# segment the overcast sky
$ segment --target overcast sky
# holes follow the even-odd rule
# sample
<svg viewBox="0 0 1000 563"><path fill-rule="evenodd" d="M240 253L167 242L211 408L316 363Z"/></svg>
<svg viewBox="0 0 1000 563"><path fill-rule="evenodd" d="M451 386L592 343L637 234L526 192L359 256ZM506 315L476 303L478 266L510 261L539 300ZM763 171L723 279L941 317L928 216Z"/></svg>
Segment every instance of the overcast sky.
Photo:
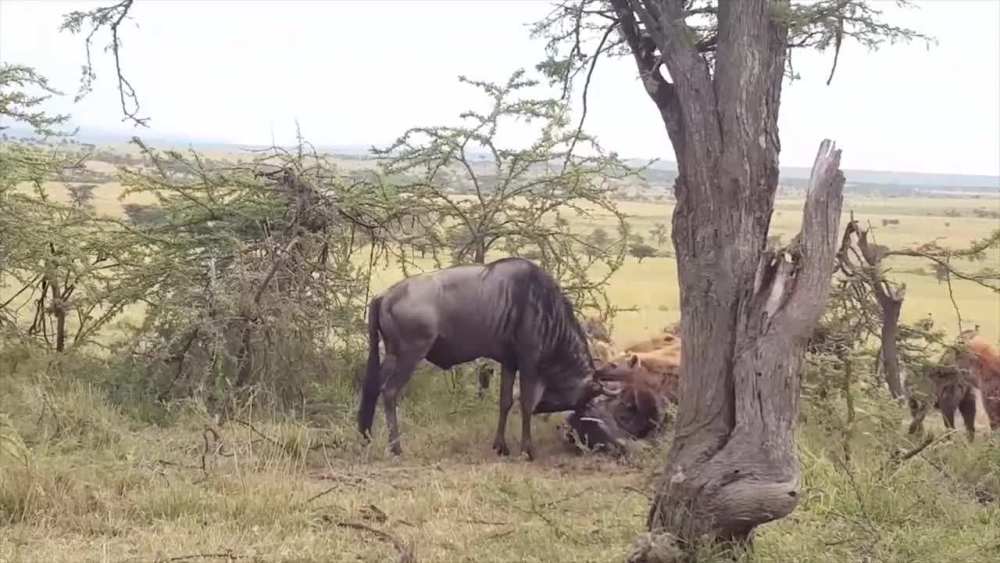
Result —
<svg viewBox="0 0 1000 563"><path fill-rule="evenodd" d="M458 74L500 82L519 66L530 69L544 56L541 43L530 39L526 24L541 18L550 8L546 0L386 1L138 0L132 10L133 22L123 28L125 70L140 95L143 115L152 117L151 130L141 134L260 144L290 142L297 118L307 138L317 144L385 144L411 126L448 123L462 110L481 102L475 91L457 81ZM844 49L833 85L825 86L831 56L796 52L794 62L803 79L785 86L780 120L783 165L810 165L821 138L832 137L844 150L844 168L1000 175L1000 0L936 0L919 2L919 9L899 11L891 0L874 1L899 22L933 35L941 42L929 51L921 44L887 46L875 54L852 44ZM133 132L122 122L109 58L98 51L98 84L89 99L72 104L84 55L82 39L57 30L62 12L101 4L44 0L0 0L0 61L33 65L68 95L50 107L70 113L81 127ZM605 147L627 156L674 159L659 116L640 86L630 58L598 63L587 127Z"/></svg>

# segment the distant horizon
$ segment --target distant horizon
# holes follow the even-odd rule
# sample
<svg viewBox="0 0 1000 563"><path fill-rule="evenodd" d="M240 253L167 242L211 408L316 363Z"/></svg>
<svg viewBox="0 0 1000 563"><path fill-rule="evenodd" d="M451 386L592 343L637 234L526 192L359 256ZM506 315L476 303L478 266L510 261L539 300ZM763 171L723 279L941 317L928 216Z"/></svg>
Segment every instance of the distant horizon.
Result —
<svg viewBox="0 0 1000 563"><path fill-rule="evenodd" d="M67 132L79 127L78 133L70 137L80 142L95 144L105 143L108 138L120 143L127 143L134 135L153 145L160 143L198 146L257 149L272 145L256 143L243 143L228 139L187 136L176 133L162 132L155 129L137 129L133 132L81 125L68 125L63 129ZM853 168L844 168L844 173L891 174L901 174L923 177L946 177L988 181L989 185L966 185L954 187L968 187L991 188L1000 191L1000 171L996 174L974 174L945 171L932 172L891 169ZM372 147L389 146L392 141L380 143L312 143L316 148L350 156L369 155ZM618 154L624 160L655 160L654 168L676 170L676 161L671 158ZM783 171L807 172L811 169L812 163L783 163L779 165ZM38 138L31 129L20 125L16 125L0 130L4 132L10 132L20 137L28 136ZM474 155L490 156L485 151L469 151ZM292 143L278 143L277 146L288 146ZM304 135L304 140L309 141L308 135ZM85 140L89 137L95 140ZM853 181L848 176L848 182Z"/></svg>

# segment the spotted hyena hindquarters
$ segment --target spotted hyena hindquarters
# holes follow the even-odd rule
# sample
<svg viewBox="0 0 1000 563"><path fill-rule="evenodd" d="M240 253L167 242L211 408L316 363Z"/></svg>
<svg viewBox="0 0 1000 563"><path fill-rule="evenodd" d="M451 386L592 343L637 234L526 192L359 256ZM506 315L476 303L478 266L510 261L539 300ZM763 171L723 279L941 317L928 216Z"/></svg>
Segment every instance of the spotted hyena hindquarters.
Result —
<svg viewBox="0 0 1000 563"><path fill-rule="evenodd" d="M909 434L923 434L923 420L932 408L941 412L944 425L949 429L955 429L955 416L956 410L961 415L969 440L974 440L975 428L977 385L974 374L949 363L932 367L927 372L927 376L933 388L929 395L912 389L907 400L911 415L911 422L908 429Z"/></svg>

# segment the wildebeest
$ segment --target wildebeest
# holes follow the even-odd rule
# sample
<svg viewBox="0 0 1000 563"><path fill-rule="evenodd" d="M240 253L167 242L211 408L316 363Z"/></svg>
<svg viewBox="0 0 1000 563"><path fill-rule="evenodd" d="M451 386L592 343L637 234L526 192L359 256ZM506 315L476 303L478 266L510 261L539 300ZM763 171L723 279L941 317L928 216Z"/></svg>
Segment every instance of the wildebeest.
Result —
<svg viewBox="0 0 1000 563"><path fill-rule="evenodd" d="M575 317L573 307L553 278L533 262L519 258L506 258L484 265L456 266L402 280L371 300L369 314L369 354L358 417L359 430L368 441L378 396L382 394L391 452L401 454L396 410L397 396L423 358L442 369L481 358L493 359L502 365L499 420L493 447L501 456L510 453L505 438L506 421L512 404L515 371L519 377L522 420L522 452L534 459L531 431L531 414L578 410L605 391L593 377L594 367L584 332ZM385 359L380 367L378 350L379 338L384 339Z"/></svg>

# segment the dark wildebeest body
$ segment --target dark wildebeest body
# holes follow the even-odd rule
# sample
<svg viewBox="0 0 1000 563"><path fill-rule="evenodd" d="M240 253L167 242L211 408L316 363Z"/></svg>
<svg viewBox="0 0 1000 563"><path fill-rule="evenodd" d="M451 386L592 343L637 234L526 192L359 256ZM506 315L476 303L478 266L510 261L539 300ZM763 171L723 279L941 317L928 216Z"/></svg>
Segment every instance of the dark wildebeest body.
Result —
<svg viewBox="0 0 1000 563"><path fill-rule="evenodd" d="M422 358L442 369L481 358L496 360L502 367L499 420L493 449L504 455L509 453L505 438L506 419L513 402L514 372L519 374L522 421L522 451L532 458L530 414L576 410L601 392L601 388L592 378L594 368L585 337L569 303L552 277L530 261L510 257L485 265L458 266L405 279L371 301L369 316L369 358L358 417L359 429L366 438L370 435L377 399L382 394L391 450L398 455L401 451L396 413L397 396ZM385 343L385 360L379 367L378 342L380 335Z"/></svg>

